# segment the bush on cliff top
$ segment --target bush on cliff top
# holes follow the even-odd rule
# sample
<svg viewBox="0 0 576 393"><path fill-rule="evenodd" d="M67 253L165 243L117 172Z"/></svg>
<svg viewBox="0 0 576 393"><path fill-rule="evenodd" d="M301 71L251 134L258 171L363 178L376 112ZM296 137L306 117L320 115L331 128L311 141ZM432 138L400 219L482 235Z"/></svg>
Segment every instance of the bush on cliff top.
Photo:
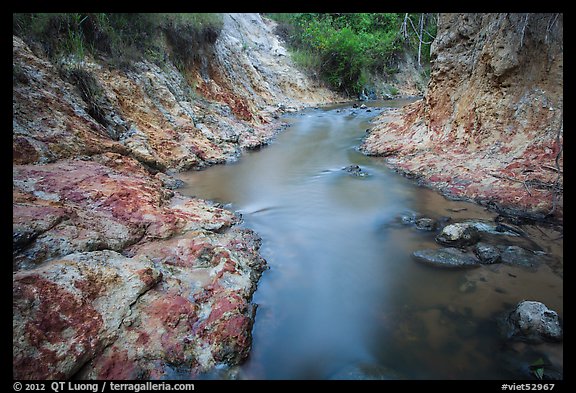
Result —
<svg viewBox="0 0 576 393"><path fill-rule="evenodd" d="M436 20L428 14L368 13L336 13L332 14L312 13L300 13L296 14L267 14L279 23L275 32L291 46L294 60L313 74L317 74L333 88L349 95L358 94L367 86L369 75L375 73L388 75L395 72L398 54L404 51L409 51L415 55L419 51L419 59L422 64L428 63L431 39L435 34ZM418 20L422 24L420 30ZM415 26L413 20L417 21Z"/></svg>
<svg viewBox="0 0 576 393"><path fill-rule="evenodd" d="M40 44L50 58L66 55L74 55L81 59L88 53L95 55L102 55L114 65L126 66L141 58L156 60L165 58L160 33L164 33L172 49L170 55L180 62L185 62L194 57L195 48L201 45L214 43L222 27L222 19L220 14L168 13L14 13L13 18L13 34L20 36L28 42L34 41Z"/></svg>

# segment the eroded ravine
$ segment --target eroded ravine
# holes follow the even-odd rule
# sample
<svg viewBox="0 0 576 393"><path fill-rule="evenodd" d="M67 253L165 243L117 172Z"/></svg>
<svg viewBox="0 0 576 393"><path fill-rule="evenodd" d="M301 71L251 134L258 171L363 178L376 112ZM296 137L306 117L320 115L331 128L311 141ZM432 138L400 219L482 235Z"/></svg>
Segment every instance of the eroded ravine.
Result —
<svg viewBox="0 0 576 393"><path fill-rule="evenodd" d="M405 101L370 102L368 109L353 108L350 104L307 110L286 116L289 127L267 147L248 154L236 163L180 174L186 185L180 192L186 195L215 200L243 214L243 225L257 232L262 238L261 253L271 267L262 276L252 302L258 304L251 354L239 369L217 371L207 378L273 379L490 379L527 377L529 364L542 357L561 374L563 347L561 343L533 345L505 341L498 330L498 319L515 304L524 299L538 300L563 316L562 243L561 234L531 225L521 226L530 237L513 240L519 245L547 255L547 262L532 269L505 264L486 265L466 270L441 270L419 264L410 256L414 250L438 247L434 239L436 232L423 231L399 221L403 214L418 214L438 220L493 219L498 215L472 203L448 200L387 168L381 158L363 156L357 149L370 125L370 121L383 107L404 105ZM357 164L366 177L354 176L342 168Z"/></svg>

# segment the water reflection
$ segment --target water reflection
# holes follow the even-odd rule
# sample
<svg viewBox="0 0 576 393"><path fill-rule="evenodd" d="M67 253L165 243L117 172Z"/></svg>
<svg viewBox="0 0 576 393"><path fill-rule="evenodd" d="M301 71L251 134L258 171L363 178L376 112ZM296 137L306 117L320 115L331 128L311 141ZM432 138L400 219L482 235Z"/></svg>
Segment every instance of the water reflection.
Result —
<svg viewBox="0 0 576 393"><path fill-rule="evenodd" d="M263 275L253 299L259 306L253 333L253 347L250 357L240 370L239 377L249 379L387 379L510 378L525 377L519 369L534 348L503 347L494 320L506 307L523 299L537 299L562 314L562 278L546 265L536 273L524 271L516 267L498 265L466 271L440 271L415 263L409 255L413 250L435 246L433 234L404 226L392 225L402 211L415 211L431 217L476 218L492 219L494 215L473 204L447 200L431 190L424 189L388 169L379 158L363 156L356 149L377 110L368 111L342 105L330 108L311 109L289 117L290 126L266 148L248 153L236 163L181 175L187 186L180 192L226 203L243 214L244 225L253 229L263 238L262 253L271 267ZM540 355L561 360L562 345L558 344L540 351ZM349 165L359 165L369 176L355 177L341 169ZM556 253L561 265L561 246L546 246ZM403 105L403 101L387 101L386 105ZM537 240L549 244L550 240L535 236Z"/></svg>

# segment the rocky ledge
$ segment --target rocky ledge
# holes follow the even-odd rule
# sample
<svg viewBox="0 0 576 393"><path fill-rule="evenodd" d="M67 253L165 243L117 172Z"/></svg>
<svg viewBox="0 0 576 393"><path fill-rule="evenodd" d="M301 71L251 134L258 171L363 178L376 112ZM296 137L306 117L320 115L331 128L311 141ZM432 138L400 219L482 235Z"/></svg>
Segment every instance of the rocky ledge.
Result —
<svg viewBox="0 0 576 393"><path fill-rule="evenodd" d="M500 213L534 220L562 223L563 216L563 14L473 14L439 14L438 34L431 47L431 76L424 98L402 108L382 111L360 148L366 154L384 157L387 163L399 172L443 193L448 197L474 201L495 209Z"/></svg>
<svg viewBox="0 0 576 393"><path fill-rule="evenodd" d="M238 365L249 353L256 306L250 301L267 262L259 255L260 239L254 232L236 226L242 218L212 202L180 195L174 173L235 160L242 151L265 144L282 126L274 121L283 111L334 100L334 94L314 84L293 66L273 31L273 25L256 14L226 14L219 38L205 49L207 62L188 64L185 71L175 66L166 55L160 64L143 58L124 70L93 57L49 59L38 44L13 36L13 375L14 379L135 379L190 378L221 365ZM242 41L247 50L237 50Z"/></svg>
<svg viewBox="0 0 576 393"><path fill-rule="evenodd" d="M266 262L259 255L260 240L252 231L231 227L241 219L235 214L207 201L185 197L164 187L160 180L150 177L144 167L134 159L112 153L93 156L91 160L62 160L54 164L17 166L14 170L14 248L13 305L14 355L13 370L15 379L65 379L73 376L102 379L162 378L177 367L188 376L208 370L218 364L236 364L247 356L251 343L251 331L255 307L250 301Z"/></svg>

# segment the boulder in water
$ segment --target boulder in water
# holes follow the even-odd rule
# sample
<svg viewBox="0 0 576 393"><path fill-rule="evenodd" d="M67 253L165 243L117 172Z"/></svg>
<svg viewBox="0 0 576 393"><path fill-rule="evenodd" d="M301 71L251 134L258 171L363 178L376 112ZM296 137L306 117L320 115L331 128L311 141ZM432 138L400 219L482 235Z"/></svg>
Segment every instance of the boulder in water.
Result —
<svg viewBox="0 0 576 393"><path fill-rule="evenodd" d="M505 333L508 338L537 343L545 341L562 341L563 333L558 314L539 301L522 301L516 305L515 309L508 314L505 321L506 325Z"/></svg>
<svg viewBox="0 0 576 393"><path fill-rule="evenodd" d="M532 251L523 248L519 246L511 245L506 247L502 250L501 255L502 262L507 264L527 267L532 268L540 264L542 258Z"/></svg>
<svg viewBox="0 0 576 393"><path fill-rule="evenodd" d="M360 177L364 177L368 176L368 173L363 171L362 170L359 165L351 165L344 168L342 169L346 172L353 176Z"/></svg>
<svg viewBox="0 0 576 393"><path fill-rule="evenodd" d="M437 241L442 244L458 247L471 245L476 243L479 239L479 235L478 230L474 226L467 223L453 223L455 224L450 224L444 227L440 233L436 238Z"/></svg>
<svg viewBox="0 0 576 393"><path fill-rule="evenodd" d="M448 248L417 250L412 254L415 259L420 262L431 266L443 268L463 268L480 266L480 261L474 257L456 248Z"/></svg>
<svg viewBox="0 0 576 393"><path fill-rule="evenodd" d="M492 264L500 262L501 258L500 250L495 246L484 242L480 242L475 245L474 250L475 255L477 256L482 264Z"/></svg>
<svg viewBox="0 0 576 393"><path fill-rule="evenodd" d="M415 224L416 228L421 230L428 231L434 231L436 228L437 224L435 220L431 218L426 217L422 217L415 220Z"/></svg>

